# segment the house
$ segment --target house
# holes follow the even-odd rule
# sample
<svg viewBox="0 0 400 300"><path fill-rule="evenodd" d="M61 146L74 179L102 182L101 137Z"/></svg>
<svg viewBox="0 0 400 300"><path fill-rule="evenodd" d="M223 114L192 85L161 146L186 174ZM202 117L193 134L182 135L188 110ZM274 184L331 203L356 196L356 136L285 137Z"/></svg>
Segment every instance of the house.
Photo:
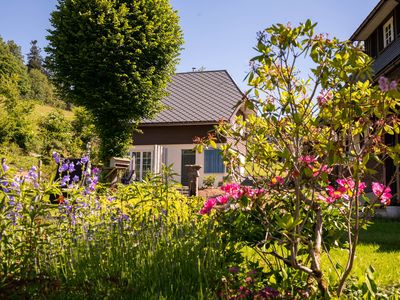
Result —
<svg viewBox="0 0 400 300"><path fill-rule="evenodd" d="M188 185L188 178L186 165L197 164L203 166L200 170L199 185L202 186L204 176L212 175L216 177L216 184L222 181L227 172L218 149L206 149L201 153L197 153L194 149L195 145L193 141L195 137L204 137L214 131L214 127L219 121L224 120L233 123L237 115L246 116L246 111L242 101L244 96L227 71L199 71L175 74L167 88L168 96L164 98L162 102L167 108L151 120L143 120L139 126L141 133L135 133L133 139L133 145L130 151L132 162L131 168L135 170L135 180L143 180L148 172L159 173L163 164L172 165L176 174L175 179L183 185ZM226 141L220 139L216 145L219 146Z"/></svg>
<svg viewBox="0 0 400 300"><path fill-rule="evenodd" d="M381 76L387 77L391 80L400 80L400 1L394 0L381 0L375 7L352 35L350 40L356 42L363 42L367 54L374 58L374 62L372 67L374 72L374 80L376 83ZM394 164L392 158L387 158L383 166L379 166L375 178L390 186L394 196L392 200L392 206L400 206L400 176L399 167ZM398 134L392 135L385 135L385 143L389 145L394 145L398 144L400 140Z"/></svg>
<svg viewBox="0 0 400 300"><path fill-rule="evenodd" d="M391 79L400 79L400 8L399 1L395 0L381 0L353 34L350 39L353 41L360 41L364 42L365 52L369 55L374 58L373 68L375 75L375 80L381 76L385 76Z"/></svg>

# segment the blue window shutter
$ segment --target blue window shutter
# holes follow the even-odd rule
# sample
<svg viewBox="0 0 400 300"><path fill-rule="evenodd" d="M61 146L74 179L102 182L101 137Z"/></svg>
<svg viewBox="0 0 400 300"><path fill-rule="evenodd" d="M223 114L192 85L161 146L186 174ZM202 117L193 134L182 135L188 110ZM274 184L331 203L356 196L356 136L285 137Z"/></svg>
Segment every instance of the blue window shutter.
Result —
<svg viewBox="0 0 400 300"><path fill-rule="evenodd" d="M220 150L215 149L211 149L209 150L205 150L204 153L204 165L205 163L204 169L204 173L224 173L225 168L223 162Z"/></svg>

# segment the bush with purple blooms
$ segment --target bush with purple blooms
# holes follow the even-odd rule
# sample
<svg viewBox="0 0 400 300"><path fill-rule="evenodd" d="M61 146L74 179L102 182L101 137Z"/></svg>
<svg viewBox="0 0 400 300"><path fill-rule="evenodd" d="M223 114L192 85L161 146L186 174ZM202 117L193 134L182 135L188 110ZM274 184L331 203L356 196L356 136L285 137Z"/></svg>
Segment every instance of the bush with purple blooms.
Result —
<svg viewBox="0 0 400 300"><path fill-rule="evenodd" d="M112 295L118 298L147 299L162 295L170 299L180 299L184 295L208 295L212 298L224 272L221 268L232 257L216 228L214 221L198 218L197 213L200 203L198 198L189 199L179 193L172 179L171 169L166 167L160 176L154 176L149 182L118 186L111 189L98 183L99 169L88 169L89 158L85 156L79 160L63 159L57 153L53 153L54 167L60 174L60 178L52 183L37 167L11 174L7 164L3 163L0 167L0 298L25 297L59 298L63 299L78 298L103 298ZM79 167L84 169L81 177L73 175ZM57 195L56 204L50 201L50 195Z"/></svg>

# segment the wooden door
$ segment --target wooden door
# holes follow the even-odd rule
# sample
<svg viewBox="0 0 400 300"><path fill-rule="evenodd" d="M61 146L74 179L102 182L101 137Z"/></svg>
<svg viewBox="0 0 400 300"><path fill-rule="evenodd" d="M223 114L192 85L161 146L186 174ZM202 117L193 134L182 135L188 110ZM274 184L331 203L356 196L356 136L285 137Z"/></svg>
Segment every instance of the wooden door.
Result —
<svg viewBox="0 0 400 300"><path fill-rule="evenodd" d="M195 164L195 151L193 150L182 150L181 159L181 181L182 185L187 186L188 186L188 171L186 165L191 165Z"/></svg>

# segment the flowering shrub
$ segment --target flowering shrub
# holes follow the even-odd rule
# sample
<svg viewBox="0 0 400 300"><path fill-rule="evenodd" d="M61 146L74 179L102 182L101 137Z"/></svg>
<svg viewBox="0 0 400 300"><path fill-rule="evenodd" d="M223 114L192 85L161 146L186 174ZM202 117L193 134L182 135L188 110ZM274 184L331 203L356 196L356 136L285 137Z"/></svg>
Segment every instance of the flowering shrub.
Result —
<svg viewBox="0 0 400 300"><path fill-rule="evenodd" d="M118 298L131 297L141 299L150 299L161 294L173 300L185 295L208 294L221 276L221 267L230 256L232 250L226 249L212 221L197 218L195 214L198 204L198 198L189 199L181 195L174 187L170 168L165 168L160 176L155 176L148 182L107 188L98 183L98 169L89 169L89 158L85 156L78 160L62 159L58 153L52 153L59 175L59 181L51 182L36 166L27 171L20 170L14 177L5 161L0 164L0 298L12 298L16 295L30 298L34 295L46 298L103 298L111 294ZM72 174L82 168L83 173L79 179ZM57 202L50 203L50 195L58 195Z"/></svg>
<svg viewBox="0 0 400 300"><path fill-rule="evenodd" d="M255 190L231 184L224 187L225 194L217 198L207 200L199 213L208 214L214 210L218 211L217 217L230 239L249 245L266 260L279 260L275 267L283 264L308 277L308 289L311 294L314 285L318 287L322 297L326 297L332 292L340 296L353 266L360 228L366 227L372 207L389 204L392 196L390 188L369 178L375 172L369 167L372 161L383 162L389 155L395 162L400 160L396 149L382 143L385 135L392 135L400 132L397 110L400 104L396 81L380 78L378 86L371 83L371 59L358 47L327 36L314 34L315 25L308 21L298 26L277 24L260 33L257 47L258 55L252 59L252 70L247 78L250 86L245 103L248 118L238 117L235 126L223 121L217 128L218 134L230 142L222 148L224 158L230 166L230 177L240 182L241 176L236 170L245 169L257 184ZM323 253L328 256L338 278L338 286L330 287L321 266L321 257ZM338 267L329 255L329 248L339 246L349 250L346 265ZM308 73L302 73L296 66L302 63L313 66ZM246 152L240 152L239 144L245 145ZM372 195L365 192L372 187ZM370 187L365 183L373 181Z"/></svg>

